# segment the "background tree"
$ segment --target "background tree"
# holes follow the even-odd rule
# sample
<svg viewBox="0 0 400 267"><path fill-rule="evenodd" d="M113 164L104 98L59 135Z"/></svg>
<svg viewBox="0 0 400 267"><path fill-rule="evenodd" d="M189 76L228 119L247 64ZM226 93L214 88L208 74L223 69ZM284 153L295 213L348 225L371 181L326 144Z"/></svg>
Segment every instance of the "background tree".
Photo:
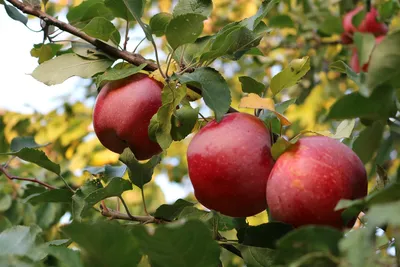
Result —
<svg viewBox="0 0 400 267"><path fill-rule="evenodd" d="M0 266L400 266L400 256L397 252L400 224L400 173L398 156L400 127L399 111L400 101L398 66L400 62L399 2L395 0L365 1L285 1L166 0L154 1L132 0L42 1L0 0L10 18L29 26L26 30L39 27L44 43L32 44L31 56L38 58L38 67L31 73L34 78L50 86L61 83L73 76L91 79L86 89L87 99L94 99L104 84L141 72L148 73L153 79L174 85L173 90L163 90L162 106L152 121L148 132L164 151L147 161L137 161L129 148L118 154L105 149L93 133L92 120L93 107L80 102L64 104L47 114L35 113L27 115L4 110L0 115ZM189 190L187 197L165 205L164 192L151 178L167 174L171 182L189 188L186 151L193 134L215 117L219 122L224 114L238 111L258 115L275 135L271 151L275 159L295 144L298 136L317 134L339 139L353 150L365 165L369 180L369 195L362 199L340 201L336 208L343 211L342 216L344 221L360 214L356 227L342 231L324 226L309 225L294 229L289 225L268 219L267 211L245 218L233 218L203 208ZM345 16L357 7L357 11Z"/></svg>

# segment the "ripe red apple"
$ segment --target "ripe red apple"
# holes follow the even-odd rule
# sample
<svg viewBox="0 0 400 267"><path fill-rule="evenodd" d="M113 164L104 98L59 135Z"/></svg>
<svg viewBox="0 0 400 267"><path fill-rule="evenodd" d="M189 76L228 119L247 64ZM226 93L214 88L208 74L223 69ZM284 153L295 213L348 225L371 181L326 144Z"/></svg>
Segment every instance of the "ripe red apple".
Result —
<svg viewBox="0 0 400 267"><path fill-rule="evenodd" d="M224 116L218 124L215 120L209 123L196 134L190 143L187 152L189 176L194 188L195 196L201 204L210 209L216 210L225 215L233 217L245 217L254 215L266 209L265 189L267 180L274 162L270 152L271 146L271 134L260 119L249 114L241 113L232 113Z"/></svg>
<svg viewBox="0 0 400 267"><path fill-rule="evenodd" d="M355 32L360 31L358 32L371 33L376 36L385 35L388 31L388 26L384 23L380 23L377 21L378 13L375 8L371 8L357 28L352 21L354 16L358 14L359 12L363 10L362 6L356 8L344 15L342 22L344 30L341 36L342 44L349 44L353 43L352 37Z"/></svg>
<svg viewBox="0 0 400 267"><path fill-rule="evenodd" d="M340 199L355 199L364 197L367 193L368 182L366 172L362 162L352 150L338 141L328 137L321 136L303 137L292 147L278 158L271 172L267 185L267 201L270 213L273 219L287 223L297 227L308 224L325 225L340 228L344 226L341 217L341 211L333 211ZM355 219L346 226L350 227L355 223Z"/></svg>
<svg viewBox="0 0 400 267"><path fill-rule="evenodd" d="M101 90L98 96L94 107L93 118L94 130L101 143L110 150L117 153L122 153L125 148L129 147L135 155L138 160L143 160L148 159L161 152L160 146L155 142L149 139L148 128L150 120L162 104L161 97L162 85L144 74L138 73L124 79L107 83Z"/></svg>
<svg viewBox="0 0 400 267"><path fill-rule="evenodd" d="M363 72L367 72L368 70L369 62L364 64L362 67L362 69L360 69L359 60L356 47L355 46L352 50L352 56L350 60L350 65L353 70L357 73L358 73L362 70ZM383 40L385 36L380 36L375 38L375 45L379 44Z"/></svg>

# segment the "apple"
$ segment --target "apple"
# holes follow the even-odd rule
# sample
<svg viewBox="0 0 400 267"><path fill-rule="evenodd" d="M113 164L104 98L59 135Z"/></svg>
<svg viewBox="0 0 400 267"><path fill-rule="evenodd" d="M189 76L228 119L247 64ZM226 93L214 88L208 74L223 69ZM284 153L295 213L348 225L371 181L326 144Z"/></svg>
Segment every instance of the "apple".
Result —
<svg viewBox="0 0 400 267"><path fill-rule="evenodd" d="M366 171L360 159L350 148L336 140L325 136L312 136L302 138L278 158L272 170L267 183L266 197L271 217L275 220L290 224L296 227L310 224L331 226L339 229L353 226L355 219L346 225L342 222L341 211L333 211L340 199L354 200L366 196L368 183Z"/></svg>
<svg viewBox="0 0 400 267"><path fill-rule="evenodd" d="M356 31L367 33L371 33L377 36L385 35L388 31L388 26L384 23L380 23L377 21L378 13L375 8L371 8L357 28L353 23L353 17L363 10L362 6L356 8L344 15L342 22L344 31L341 35L341 39L343 44L349 44L353 43L353 38L352 40L353 35Z"/></svg>
<svg viewBox="0 0 400 267"><path fill-rule="evenodd" d="M162 104L161 98L162 84L150 78L146 74L138 73L123 79L107 83L101 90L96 100L93 113L93 118L94 130L101 143L110 150L117 153L122 153L125 148L129 147L132 151L138 160L143 160L148 159L162 151L159 145L150 139L148 133L148 128L150 120Z"/></svg>
<svg viewBox="0 0 400 267"><path fill-rule="evenodd" d="M265 189L267 180L274 163L271 153L271 133L260 119L249 114L241 113L231 113L225 115L219 123L214 120L210 122L195 135L188 146L187 156L189 176L194 188L194 193L198 201L206 207L232 217L243 217L252 216L266 209Z"/></svg>
<svg viewBox="0 0 400 267"><path fill-rule="evenodd" d="M358 73L362 70L363 72L367 72L368 70L369 62L365 63L360 69L358 54L357 53L357 49L355 46L352 50L352 56L350 60L350 65L353 70L357 73ZM381 43L385 36L380 36L375 38L375 45Z"/></svg>

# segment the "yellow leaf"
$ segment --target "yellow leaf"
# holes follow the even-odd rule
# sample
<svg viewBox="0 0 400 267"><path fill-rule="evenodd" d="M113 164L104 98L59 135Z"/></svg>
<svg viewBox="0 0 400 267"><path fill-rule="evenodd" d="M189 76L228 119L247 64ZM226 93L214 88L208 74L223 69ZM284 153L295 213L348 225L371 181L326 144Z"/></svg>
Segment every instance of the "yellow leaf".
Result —
<svg viewBox="0 0 400 267"><path fill-rule="evenodd" d="M275 108L273 99L269 98L262 98L258 95L253 93L251 93L241 99L239 106L239 108L246 108L263 109L267 109L275 112Z"/></svg>
<svg viewBox="0 0 400 267"><path fill-rule="evenodd" d="M178 65L175 60L171 60L171 63L168 69L168 73L166 73L167 71L167 64L165 63L161 65L161 68L164 74L166 74L169 76L170 76L178 69ZM154 79L160 82L165 83L165 79L164 78L161 74L159 69L157 69L150 74L149 77Z"/></svg>

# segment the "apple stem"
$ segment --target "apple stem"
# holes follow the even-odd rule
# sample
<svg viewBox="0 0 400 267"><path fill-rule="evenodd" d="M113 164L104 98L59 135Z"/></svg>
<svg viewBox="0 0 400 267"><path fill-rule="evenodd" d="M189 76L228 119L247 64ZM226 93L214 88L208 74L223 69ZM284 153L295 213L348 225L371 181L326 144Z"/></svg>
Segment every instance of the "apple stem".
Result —
<svg viewBox="0 0 400 267"><path fill-rule="evenodd" d="M141 188L141 194L143 205L144 211L146 215L150 215L149 214L147 210L146 203L145 199L144 192L143 188Z"/></svg>

